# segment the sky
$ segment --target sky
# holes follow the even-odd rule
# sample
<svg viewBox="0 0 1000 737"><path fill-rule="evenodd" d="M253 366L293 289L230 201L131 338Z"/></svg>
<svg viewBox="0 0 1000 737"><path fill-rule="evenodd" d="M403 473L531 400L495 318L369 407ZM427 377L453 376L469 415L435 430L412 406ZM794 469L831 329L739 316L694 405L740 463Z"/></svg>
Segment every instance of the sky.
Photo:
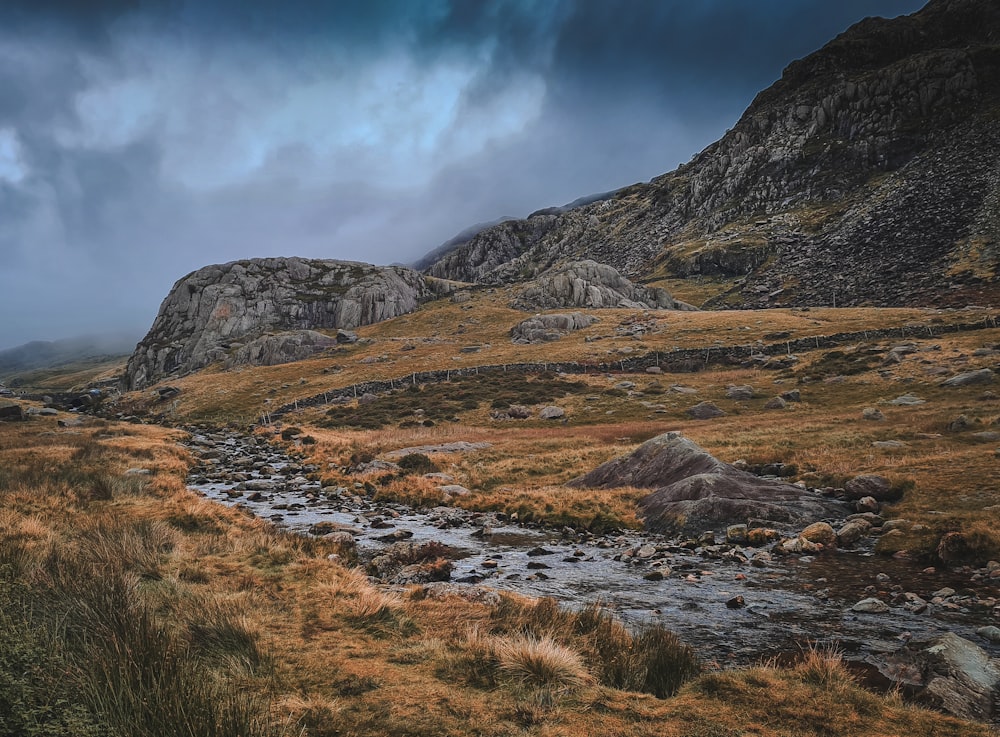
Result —
<svg viewBox="0 0 1000 737"><path fill-rule="evenodd" d="M348 259L380 264L412 262L471 224L516 216L655 177L682 164L733 126L754 95L780 77L782 69L866 16L914 13L923 3L911 0L220 0L4 0L0 4L0 347L116 330L143 336L173 283L201 266L252 257L289 256Z"/></svg>

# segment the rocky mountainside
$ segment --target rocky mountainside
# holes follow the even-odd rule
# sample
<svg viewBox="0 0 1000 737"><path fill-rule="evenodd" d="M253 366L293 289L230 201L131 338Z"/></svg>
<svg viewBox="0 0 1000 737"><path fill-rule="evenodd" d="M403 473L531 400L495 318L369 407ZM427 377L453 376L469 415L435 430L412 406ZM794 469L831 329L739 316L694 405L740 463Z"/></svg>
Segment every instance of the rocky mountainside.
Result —
<svg viewBox="0 0 1000 737"><path fill-rule="evenodd" d="M309 330L348 329L384 320L413 311L421 300L446 292L449 286L404 267L379 267L353 262L291 258L247 259L203 268L179 279L163 302L151 329L129 359L124 380L125 390L140 389L168 376L187 374L220 359L230 365L240 362L274 363L296 359L330 344Z"/></svg>
<svg viewBox="0 0 1000 737"><path fill-rule="evenodd" d="M890 20L874 18L863 20L813 54L788 66L780 80L759 95L726 136L673 172L617 192L612 198L567 211L542 211L526 219L500 223L439 258L425 271L434 276L487 283L512 282L564 259L589 258L610 265L635 280L710 275L731 279L731 289L714 304L750 307L815 304L872 305L980 303L1000 296L996 265L1000 257L1000 5L993 0L933 0L918 13Z"/></svg>

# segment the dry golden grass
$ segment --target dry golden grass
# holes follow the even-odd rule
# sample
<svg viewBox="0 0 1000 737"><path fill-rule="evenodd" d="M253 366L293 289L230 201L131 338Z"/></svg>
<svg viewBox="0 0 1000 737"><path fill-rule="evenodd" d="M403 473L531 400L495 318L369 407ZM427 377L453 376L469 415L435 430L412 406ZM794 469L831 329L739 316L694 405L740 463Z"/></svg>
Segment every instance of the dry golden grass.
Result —
<svg viewBox="0 0 1000 737"><path fill-rule="evenodd" d="M985 734L985 729L863 692L831 665L701 675L672 699L662 699L597 684L598 642L627 644L630 636L619 624L589 615L587 627L562 625L578 621L540 604L514 605L501 610L453 596L434 598L377 589L360 573L327 558L334 550L321 541L288 535L237 511L210 504L183 488L186 455L175 446L176 432L149 426L123 426L100 422L74 430L59 429L49 420L35 420L0 432L0 547L9 566L15 546L27 553L16 562L27 586L55 561L75 558L101 561L108 571L129 571L130 595L148 603L159 622L200 646L218 682L231 683L266 706L267 723L254 734L297 735L619 735L630 737L729 734L958 735ZM149 469L140 487L109 486L110 494L93 495L90 472L117 477L134 466ZM609 426L576 431L596 446L612 437ZM514 443L516 432L506 427L494 441Z"/></svg>

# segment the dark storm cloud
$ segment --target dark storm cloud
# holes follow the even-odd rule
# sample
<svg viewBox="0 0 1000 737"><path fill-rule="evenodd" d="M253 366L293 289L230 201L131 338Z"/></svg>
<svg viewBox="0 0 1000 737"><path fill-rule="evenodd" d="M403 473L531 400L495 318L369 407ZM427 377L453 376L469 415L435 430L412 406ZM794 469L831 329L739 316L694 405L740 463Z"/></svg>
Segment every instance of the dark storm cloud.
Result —
<svg viewBox="0 0 1000 737"><path fill-rule="evenodd" d="M387 262L413 260L469 224L533 210L653 177L675 167L730 128L755 93L779 76L782 68L867 15L913 12L919 3L906 0L701 0L695 3L678 0L359 0L355 2L196 0L12 1L0 4L0 346L122 327L144 332L173 281L203 265L254 256L295 255Z"/></svg>

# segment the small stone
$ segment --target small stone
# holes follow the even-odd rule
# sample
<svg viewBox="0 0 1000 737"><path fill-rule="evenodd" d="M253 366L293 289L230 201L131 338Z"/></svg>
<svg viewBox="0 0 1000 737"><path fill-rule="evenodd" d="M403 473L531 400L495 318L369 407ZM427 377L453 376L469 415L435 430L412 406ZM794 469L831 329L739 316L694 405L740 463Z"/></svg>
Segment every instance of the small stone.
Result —
<svg viewBox="0 0 1000 737"><path fill-rule="evenodd" d="M777 410L784 409L788 406L786 400L779 396L777 396L769 400L764 406L764 410Z"/></svg>
<svg viewBox="0 0 1000 737"><path fill-rule="evenodd" d="M845 523L837 532L837 543L842 547L848 547L859 541L868 531L871 527L861 520L855 520Z"/></svg>
<svg viewBox="0 0 1000 737"><path fill-rule="evenodd" d="M498 561L491 559L486 559L480 564L482 568L490 569L494 569L498 567Z"/></svg>
<svg viewBox="0 0 1000 737"><path fill-rule="evenodd" d="M801 400L800 390L795 389L780 393L780 398L788 402L800 402Z"/></svg>
<svg viewBox="0 0 1000 737"><path fill-rule="evenodd" d="M939 597L943 599L954 596L956 592L954 588L948 587L944 587L932 593L932 597Z"/></svg>
<svg viewBox="0 0 1000 737"><path fill-rule="evenodd" d="M654 545L650 544L645 544L639 548L635 555L635 557L642 559L648 559L653 557L656 553L656 549Z"/></svg>
<svg viewBox="0 0 1000 737"><path fill-rule="evenodd" d="M664 577L664 573L658 569L647 573L642 577L646 580L651 581L662 581Z"/></svg>
<svg viewBox="0 0 1000 737"><path fill-rule="evenodd" d="M870 597L862 600L855 604L851 609L856 612L869 613L884 613L889 611L889 606L884 602L878 598Z"/></svg>
<svg viewBox="0 0 1000 737"><path fill-rule="evenodd" d="M862 419L870 421L881 421L885 420L885 416L880 409L873 407L867 407L862 412Z"/></svg>
<svg viewBox="0 0 1000 737"><path fill-rule="evenodd" d="M732 597L726 601L726 607L730 609L737 609L745 607L746 605L743 595L737 595Z"/></svg>
<svg viewBox="0 0 1000 737"><path fill-rule="evenodd" d="M527 551L526 555L530 557L536 557L552 555L554 554L554 551L547 549L543 547L536 547Z"/></svg>
<svg viewBox="0 0 1000 737"><path fill-rule="evenodd" d="M1000 644L1000 628L991 625L977 628L976 633L993 644Z"/></svg>
<svg viewBox="0 0 1000 737"><path fill-rule="evenodd" d="M862 513L868 512L875 513L879 511L880 506L878 502L874 497L866 496L858 500L855 505L857 512Z"/></svg>
<svg viewBox="0 0 1000 737"><path fill-rule="evenodd" d="M743 524L729 525L726 530L726 542L730 544L738 544L738 545L747 543L747 536L748 530L747 525Z"/></svg>

